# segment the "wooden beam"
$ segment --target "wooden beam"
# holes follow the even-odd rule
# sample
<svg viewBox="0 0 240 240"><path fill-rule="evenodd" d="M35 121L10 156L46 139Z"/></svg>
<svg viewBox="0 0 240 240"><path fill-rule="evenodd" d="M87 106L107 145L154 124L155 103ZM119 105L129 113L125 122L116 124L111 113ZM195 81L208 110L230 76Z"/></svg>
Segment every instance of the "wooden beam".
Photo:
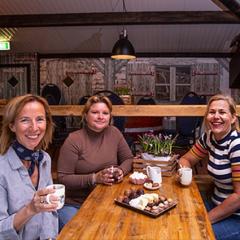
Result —
<svg viewBox="0 0 240 240"><path fill-rule="evenodd" d="M240 20L240 4L239 0L211 0L216 4L220 6L224 5L223 6L227 9L230 10L233 14L239 17Z"/></svg>
<svg viewBox="0 0 240 240"><path fill-rule="evenodd" d="M227 7L219 0L211 0L212 2L224 11L230 11L228 7Z"/></svg>
<svg viewBox="0 0 240 240"><path fill-rule="evenodd" d="M145 117L159 116L163 117L164 116L203 116L205 112L206 106L202 105L190 105L192 106L186 105L144 105L120 105L117 107L113 106L113 115L116 116L147 116Z"/></svg>
<svg viewBox="0 0 240 240"><path fill-rule="evenodd" d="M204 116L205 111L206 109L206 105L114 105L113 108L113 115L116 116L144 116L148 117L154 116L158 116L162 117L167 116ZM83 106L75 105L68 106L63 106L57 105L59 106L51 106L51 110L53 115L60 115L69 116L81 116L81 111L82 113ZM240 105L238 105L237 108L238 115L240 115Z"/></svg>
<svg viewBox="0 0 240 240"><path fill-rule="evenodd" d="M233 53L225 52L218 52L220 53L214 52L180 52L182 53L176 52L148 52L142 53L144 52L139 52L137 53L136 54L137 58L155 57L168 58L172 58L170 57L177 58L232 58L234 54ZM108 58L112 55L109 53L100 53L95 52L91 53L60 53L54 54L56 53L48 54L38 54L39 59L47 58Z"/></svg>
<svg viewBox="0 0 240 240"><path fill-rule="evenodd" d="M205 111L206 109L206 105L113 105L113 115L115 116L142 117L140 116L150 117L179 116L204 116ZM79 105L50 105L52 116L81 116L81 111L82 113L83 106ZM0 105L0 116L2 116L4 111L4 105ZM237 105L237 112L240 116L240 105Z"/></svg>
<svg viewBox="0 0 240 240"><path fill-rule="evenodd" d="M166 116L203 116L205 111L206 105L113 105L113 115L116 116L150 116L148 117L157 116L161 116L159 117ZM57 116L81 116L81 111L82 113L83 106L77 105L50 105L52 115ZM0 115L3 116L4 105L0 105ZM240 111L240 105L238 109Z"/></svg>
<svg viewBox="0 0 240 240"><path fill-rule="evenodd" d="M130 12L124 13L124 18L122 12L93 13L48 14L15 15L0 15L0 28L26 27L40 27L63 26L93 26L116 25L143 25L166 24L235 24L239 24L240 22L239 18L231 12L223 11L177 11L172 11L168 12Z"/></svg>

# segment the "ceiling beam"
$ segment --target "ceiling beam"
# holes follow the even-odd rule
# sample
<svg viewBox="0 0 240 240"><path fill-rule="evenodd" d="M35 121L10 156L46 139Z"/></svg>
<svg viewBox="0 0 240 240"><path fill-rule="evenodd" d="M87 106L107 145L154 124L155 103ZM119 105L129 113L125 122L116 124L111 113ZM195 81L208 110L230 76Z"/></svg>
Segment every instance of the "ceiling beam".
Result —
<svg viewBox="0 0 240 240"><path fill-rule="evenodd" d="M136 53L137 58L141 58L142 57L144 58L149 57L174 58L231 58L233 55L233 53L225 53L209 52L205 53L199 52L180 52L182 53L176 52L145 52L147 53L139 52L141 53ZM95 52L93 53L57 53L43 54L39 53L38 56L39 59L46 58L108 58L112 55L109 53L99 53Z"/></svg>
<svg viewBox="0 0 240 240"><path fill-rule="evenodd" d="M233 13L240 18L240 4L239 0L211 0L216 4L221 6L222 5L223 5L229 10Z"/></svg>
<svg viewBox="0 0 240 240"><path fill-rule="evenodd" d="M229 8L228 8L223 4L219 1L221 0L211 0L214 4L224 11L230 11Z"/></svg>
<svg viewBox="0 0 240 240"><path fill-rule="evenodd" d="M143 25L166 24L240 24L240 19L235 15L231 12L221 11L195 11L189 12L185 11L179 12L169 11L171 12L128 12L123 14L122 12L106 13L83 13L61 14L45 14L23 15L0 15L0 28L29 27L39 27L62 26L89 26L112 25Z"/></svg>

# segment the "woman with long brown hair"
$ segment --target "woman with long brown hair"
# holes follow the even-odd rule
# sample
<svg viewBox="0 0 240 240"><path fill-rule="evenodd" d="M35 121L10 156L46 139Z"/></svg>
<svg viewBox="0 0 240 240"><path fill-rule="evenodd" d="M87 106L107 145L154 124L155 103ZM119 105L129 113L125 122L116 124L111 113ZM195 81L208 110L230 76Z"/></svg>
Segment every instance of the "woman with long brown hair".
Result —
<svg viewBox="0 0 240 240"><path fill-rule="evenodd" d="M30 94L22 96L16 97L12 99L7 103L3 117L3 122L0 140L0 235L0 239L45 239L56 238L58 233L58 219L56 210L58 201L57 197L52 197L50 205L45 201L48 194L52 193L56 190L46 188L52 183L51 170L51 160L48 154L44 151L48 146L52 138L53 124L49 106L44 98Z"/></svg>

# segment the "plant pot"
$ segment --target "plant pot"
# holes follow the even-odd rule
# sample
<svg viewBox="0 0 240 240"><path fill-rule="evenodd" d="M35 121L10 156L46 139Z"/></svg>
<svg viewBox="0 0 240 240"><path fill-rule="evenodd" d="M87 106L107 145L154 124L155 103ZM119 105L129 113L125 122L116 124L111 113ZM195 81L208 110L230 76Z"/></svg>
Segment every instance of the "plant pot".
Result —
<svg viewBox="0 0 240 240"><path fill-rule="evenodd" d="M151 160L162 161L166 161L166 162L170 160L171 158L171 156L170 155L166 156L155 156L152 154L151 154L144 152L145 153L141 153L141 155L142 159L147 160Z"/></svg>
<svg viewBox="0 0 240 240"><path fill-rule="evenodd" d="M124 103L124 104L129 105L127 104L131 104L131 95L120 95L120 96L122 99Z"/></svg>

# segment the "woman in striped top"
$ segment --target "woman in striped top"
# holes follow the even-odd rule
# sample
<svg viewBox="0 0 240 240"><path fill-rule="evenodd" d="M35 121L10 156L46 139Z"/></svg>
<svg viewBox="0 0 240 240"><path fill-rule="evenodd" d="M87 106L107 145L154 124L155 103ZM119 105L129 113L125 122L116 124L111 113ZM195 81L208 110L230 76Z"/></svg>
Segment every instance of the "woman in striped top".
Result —
<svg viewBox="0 0 240 240"><path fill-rule="evenodd" d="M191 150L181 157L179 164L184 167L191 167L201 160L208 158L208 173L212 176L214 184L214 189L211 198L204 197L204 202L208 211L209 218L211 222L217 239L235 239L233 240L240 239L240 141L239 124L236 112L236 105L231 97L219 94L210 98L207 107L204 119L205 132L196 143Z"/></svg>

